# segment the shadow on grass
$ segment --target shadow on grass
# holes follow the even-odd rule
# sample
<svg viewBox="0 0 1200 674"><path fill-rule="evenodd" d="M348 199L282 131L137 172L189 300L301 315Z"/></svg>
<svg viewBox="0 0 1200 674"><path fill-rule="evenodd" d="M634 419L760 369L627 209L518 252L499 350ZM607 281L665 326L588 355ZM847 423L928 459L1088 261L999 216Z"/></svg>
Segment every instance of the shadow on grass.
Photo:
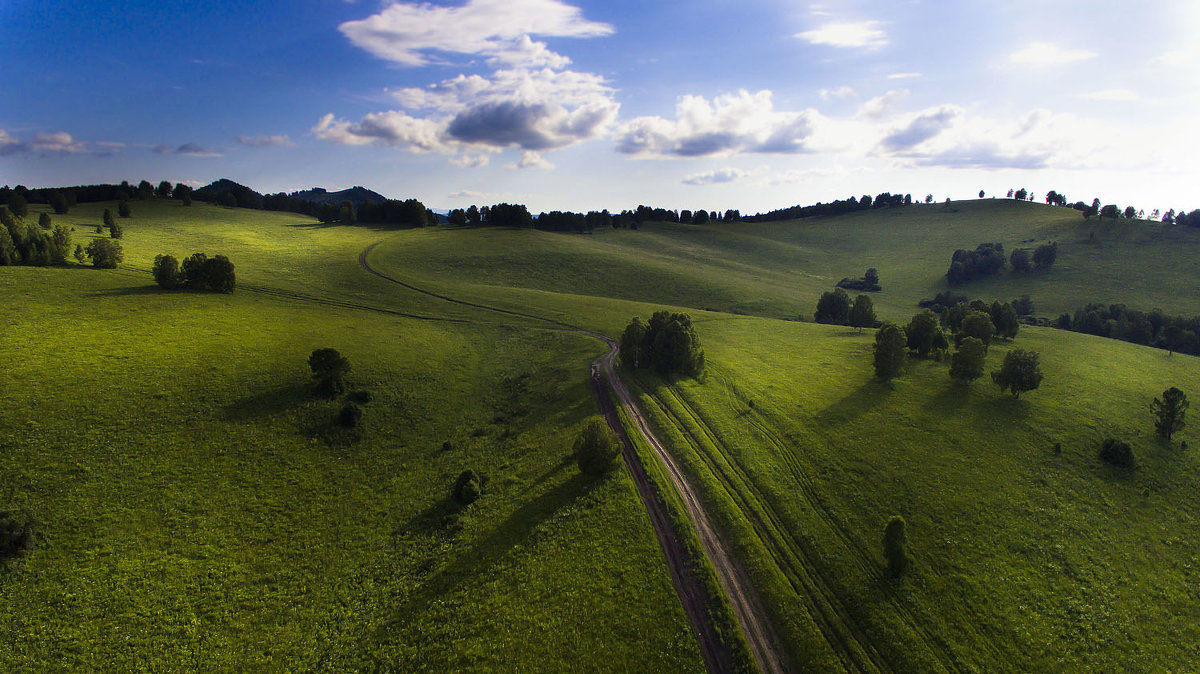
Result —
<svg viewBox="0 0 1200 674"><path fill-rule="evenodd" d="M344 227L353 227L375 232L415 229L420 228L413 225L403 224L373 223L367 224L363 223L345 224L338 222L330 223L300 223L284 225L285 227L299 229L317 230Z"/></svg>
<svg viewBox="0 0 1200 674"><path fill-rule="evenodd" d="M959 412L972 402L972 398L980 395L980 384L979 379L969 385L965 385L946 377L946 387L939 393L928 399L923 406L926 410L933 411L955 413Z"/></svg>
<svg viewBox="0 0 1200 674"><path fill-rule="evenodd" d="M423 566L432 572L408 598L391 609L386 619L376 633L376 643L390 641L387 635L439 600L452 595L469 584L478 580L479 576L508 556L516 546L532 543L539 526L560 511L586 496L596 487L598 481L582 474L576 474L561 484L528 501L496 526L480 541L470 548L456 547L443 565L438 569L438 558L427 560ZM401 536L432 532L437 529L454 528L461 507L447 496L411 519L396 533ZM481 502L489 497L486 490ZM550 472L562 470L559 465Z"/></svg>
<svg viewBox="0 0 1200 674"><path fill-rule="evenodd" d="M846 423L853 420L865 412L877 407L882 400L893 392L893 387L888 383L874 379L870 379L853 392L823 409L815 417L822 422L832 424Z"/></svg>
<svg viewBox="0 0 1200 674"><path fill-rule="evenodd" d="M224 417L229 421L242 422L280 413L293 409L308 401L313 399L312 388L310 382L294 382L263 391L241 399L223 407Z"/></svg>
<svg viewBox="0 0 1200 674"><path fill-rule="evenodd" d="M147 285L145 286L137 286L117 288L92 292L90 295L96 297L142 296L156 294L174 294L181 291L169 290L165 290L156 285Z"/></svg>

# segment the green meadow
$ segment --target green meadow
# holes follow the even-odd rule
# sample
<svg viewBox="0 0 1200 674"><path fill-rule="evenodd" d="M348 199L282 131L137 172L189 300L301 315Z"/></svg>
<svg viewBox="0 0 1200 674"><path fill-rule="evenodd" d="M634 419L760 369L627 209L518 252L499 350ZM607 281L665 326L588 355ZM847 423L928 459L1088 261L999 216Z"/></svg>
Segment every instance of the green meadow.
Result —
<svg viewBox="0 0 1200 674"><path fill-rule="evenodd" d="M836 281L877 267L884 290L873 295L880 318L907 322L919 300L940 292L952 251L998 240L1010 250L1058 240L1059 259L1050 270L968 283L960 292L989 300L1031 295L1039 316L1051 317L1095 301L1190 315L1200 312L1200 271L1185 251L1200 247L1200 231L1127 221L1085 220L1072 210L997 199L897 208L781 223L646 226L584 235L443 227L409 230L323 226L292 214L134 201L120 270L0 268L5 315L0 325L0 506L27 509L38 522L36 547L0 571L0 634L12 635L0 657L4 669L338 669L561 671L697 671L704 667L641 504L625 470L598 481L583 479L568 454L577 429L596 409L586 370L604 345L542 321L446 301L363 271L358 256L398 282L466 302L559 321L617 337L631 317L671 306L691 313L708 358L704 376L675 381L640 373L626 380L697 486L762 596L793 665L802 670L1179 671L1200 660L1200 559L1193 541L1200 509L1196 421L1167 446L1154 438L1149 401L1171 385L1200 397L1200 359L1080 334L1024 326L1015 341L991 346L988 371L1015 345L1041 352L1042 387L1013 400L984 377L967 388L950 381L946 363L915 360L889 385L873 380L872 332L801 322ZM336 432L329 423L340 404L311 397L306 357L325 345L339 349L352 362L351 386L372 391L361 433ZM148 272L155 254L227 254L237 267L239 290L231 296L159 291ZM885 576L880 538L893 514L906 519L912 568L899 582ZM467 467L487 476L483 499L464 509L447 500L454 478ZM1116 470L1096 458L1107 436L1130 441L1138 467ZM84 204L64 216L85 244L105 204Z"/></svg>

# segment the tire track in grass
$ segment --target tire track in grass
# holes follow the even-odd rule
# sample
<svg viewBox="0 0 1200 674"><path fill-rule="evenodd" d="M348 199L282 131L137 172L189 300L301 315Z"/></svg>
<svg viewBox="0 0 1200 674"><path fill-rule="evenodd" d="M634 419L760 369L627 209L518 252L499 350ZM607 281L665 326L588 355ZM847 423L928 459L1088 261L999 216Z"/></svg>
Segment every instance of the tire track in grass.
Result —
<svg viewBox="0 0 1200 674"><path fill-rule="evenodd" d="M699 456L718 479L771 557L795 593L808 599L806 607L833 652L848 670L864 672L889 671L890 668L842 605L828 581L812 561L814 552L791 535L761 491L731 457L729 450L696 412L685 403L669 385L659 390L665 390L680 409L677 413L669 402L654 394L648 394L669 421L674 424L696 449Z"/></svg>
<svg viewBox="0 0 1200 674"><path fill-rule="evenodd" d="M797 443L784 432L785 439L780 437L775 429L780 425L774 421L774 416L756 407L743 417L776 449L776 455L783 458L786 466L799 487L806 504L836 536L851 553L861 573L873 582L881 582L885 579L874 559L861 543L831 511L818 496L816 488L811 479L803 469L791 448ZM946 671L966 671L965 667L944 639L930 633L909 608L901 602L895 600L891 606L910 630L939 662ZM734 394L735 400L739 395L737 387L728 376L717 375Z"/></svg>

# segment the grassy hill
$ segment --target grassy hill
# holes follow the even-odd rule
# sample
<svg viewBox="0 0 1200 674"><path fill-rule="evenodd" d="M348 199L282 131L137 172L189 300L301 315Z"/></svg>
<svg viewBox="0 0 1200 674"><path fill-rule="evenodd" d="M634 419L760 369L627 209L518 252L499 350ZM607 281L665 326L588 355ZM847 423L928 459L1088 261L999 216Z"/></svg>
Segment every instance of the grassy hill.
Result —
<svg viewBox="0 0 1200 674"><path fill-rule="evenodd" d="M795 664L807 669L1175 671L1199 659L1194 533L1200 502L1197 468L1195 421L1170 449L1153 440L1148 400L1172 384L1198 396L1200 360L1084 335L1026 327L1014 343L1042 353L1043 387L1013 401L984 378L966 389L951 382L944 364L916 360L889 386L871 379L871 333L794 321L839 279L877 267L885 290L874 295L881 319L908 320L920 299L947 288L942 277L954 250L997 240L1007 249L1059 241L1056 267L1022 278L1006 273L962 289L990 301L1030 294L1044 317L1097 301L1200 314L1200 272L1193 263L1200 232L1154 224L1082 220L1075 211L1002 199L907 207L786 223L647 226L585 235L485 229L392 230L322 226L295 215L135 201L122 270L0 268L0 291L12 307L0 328L0 391L1 506L26 507L39 520L39 545L0 574L0 632L16 635L0 666L82 668L184 663L191 667L470 669L688 671L702 666L637 496L623 472L592 485L565 458L579 423L595 410L583 373L601 345L532 320L448 302L363 272L356 259L369 244L371 265L406 283L462 300L561 320L616 336L631 317L671 305L691 312L707 353L707 375L675 383L638 375L642 404L698 484L764 597ZM353 443L325 428L337 405L308 396L305 357L319 346L334 346L350 357L355 385L373 390L362 437ZM155 254L224 253L236 263L240 289L232 297L159 292L147 272ZM913 568L899 584L883 578L882 526L895 513L907 519ZM490 477L485 499L459 513L446 500L451 481L466 466ZM1102 439L1129 439L1139 462L1133 471L1113 470L1095 458ZM71 210L78 240L101 218L98 203ZM992 370L1012 345L1001 343L987 357Z"/></svg>
<svg viewBox="0 0 1200 674"><path fill-rule="evenodd" d="M0 476L0 508L26 509L37 521L37 546L0 570L0 669L252 669L607 670L613 661L641 670L698 671L702 664L639 499L625 472L597 482L581 478L568 453L578 427L596 408L586 378L587 362L604 349L593 339L541 328L502 325L461 308L438 306L438 320L421 320L384 311L426 312L432 308L361 271L355 256L378 231L318 227L292 215L154 202L135 204L123 238L126 268L0 268L0 293L6 300L0 356ZM306 358L315 347L335 346L352 361L351 384L372 391L360 438L330 429L338 403L312 398ZM159 251L183 256L197 250L230 255L243 287L231 296L159 291L144 270ZM455 476L470 467L488 478L483 499L460 510L447 500ZM87 205L65 216L85 241L102 205ZM331 303L334 297L380 309L374 311Z"/></svg>

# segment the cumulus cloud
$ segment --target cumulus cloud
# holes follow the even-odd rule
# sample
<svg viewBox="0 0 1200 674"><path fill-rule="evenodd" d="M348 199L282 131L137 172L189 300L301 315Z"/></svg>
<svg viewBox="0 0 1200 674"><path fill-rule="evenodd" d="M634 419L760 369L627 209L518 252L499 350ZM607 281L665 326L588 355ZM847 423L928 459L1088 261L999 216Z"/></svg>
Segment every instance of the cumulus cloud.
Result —
<svg viewBox="0 0 1200 674"><path fill-rule="evenodd" d="M675 121L655 116L636 118L623 125L616 134L616 145L619 152L632 155L664 157L689 157L743 153L767 153L792 154L812 151L811 143L817 127L824 119L813 109L792 112L774 111L771 91L763 90L752 94L742 89L739 93L716 96L711 102L700 96L684 96L677 103Z"/></svg>
<svg viewBox="0 0 1200 674"><path fill-rule="evenodd" d="M893 153L911 149L929 140L952 126L963 114L963 110L957 106L947 105L919 113L906 124L887 133L880 142L880 147L884 152Z"/></svg>
<svg viewBox="0 0 1200 674"><path fill-rule="evenodd" d="M832 89L824 88L819 89L818 93L821 98L826 101L852 97L857 95L856 91L851 86L843 85Z"/></svg>
<svg viewBox="0 0 1200 674"><path fill-rule="evenodd" d="M583 38L609 35L614 31L610 25L585 19L580 9L556 0L469 0L465 5L454 7L399 2L389 5L379 13L364 19L341 24L338 29L354 44L381 58L403 65L416 66L428 64L428 52L487 55L510 62L532 57L539 66L563 67L562 58L529 41L528 35Z"/></svg>
<svg viewBox="0 0 1200 674"><path fill-rule="evenodd" d="M287 135L255 136L238 135L237 140L240 144L255 148L270 147L291 146L293 144Z"/></svg>
<svg viewBox="0 0 1200 674"><path fill-rule="evenodd" d="M682 184L697 186L725 183L729 183L741 180L751 175L751 172L735 168L724 168L688 175L681 180Z"/></svg>
<svg viewBox="0 0 1200 674"><path fill-rule="evenodd" d="M887 45L887 35L879 26L882 24L878 21L863 21L859 22L841 22L829 23L815 29L799 33L794 36L813 44L825 45L843 48L862 48L877 49Z"/></svg>
<svg viewBox="0 0 1200 674"><path fill-rule="evenodd" d="M1032 42L1023 48L1009 55L1009 61L1015 64L1039 67L1057 66L1090 59L1096 56L1095 52L1084 49L1069 49L1045 42Z"/></svg>
<svg viewBox="0 0 1200 674"><path fill-rule="evenodd" d="M77 141L68 132L37 132L28 140L20 140L3 129L0 129L0 156L7 156L21 154L38 154L42 156L70 154L90 154L100 156L106 156L112 154L112 150L94 150L88 143Z"/></svg>
<svg viewBox="0 0 1200 674"><path fill-rule="evenodd" d="M901 90L889 90L883 95L874 97L862 105L858 112L858 116L868 119L878 119L884 117L891 109L894 103L908 96L910 92L905 89Z"/></svg>

